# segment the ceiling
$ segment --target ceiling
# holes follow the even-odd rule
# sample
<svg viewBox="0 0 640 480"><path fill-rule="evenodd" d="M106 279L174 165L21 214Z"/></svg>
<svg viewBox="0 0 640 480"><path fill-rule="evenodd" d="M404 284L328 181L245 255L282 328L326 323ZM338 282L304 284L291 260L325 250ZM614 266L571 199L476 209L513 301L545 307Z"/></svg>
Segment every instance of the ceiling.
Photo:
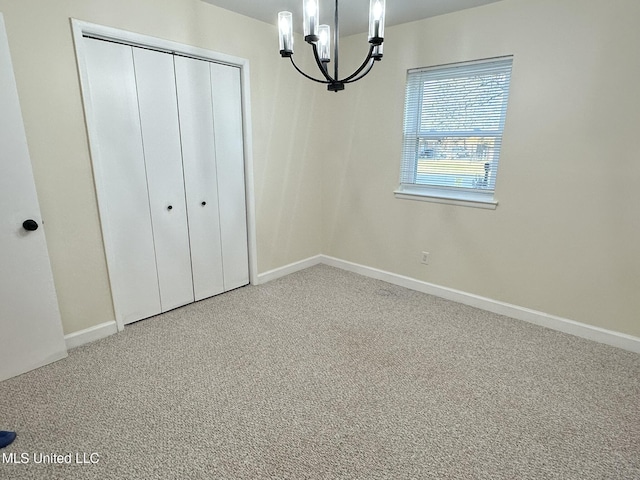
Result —
<svg viewBox="0 0 640 480"><path fill-rule="evenodd" d="M496 2L501 0L386 0L386 26L395 25L465 9ZM285 10L292 11L297 32L302 30L302 0L201 0L213 5L275 25L277 21L277 12ZM365 32L368 30L368 20L369 0L343 0L339 7L341 36ZM333 12L335 4L333 0L320 0L320 11L321 23L333 24Z"/></svg>

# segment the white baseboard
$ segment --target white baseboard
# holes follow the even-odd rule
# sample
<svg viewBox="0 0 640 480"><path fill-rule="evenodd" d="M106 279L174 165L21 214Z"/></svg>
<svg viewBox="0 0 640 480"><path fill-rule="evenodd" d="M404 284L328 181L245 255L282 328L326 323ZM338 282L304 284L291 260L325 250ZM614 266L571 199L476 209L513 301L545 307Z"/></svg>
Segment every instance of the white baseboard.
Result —
<svg viewBox="0 0 640 480"><path fill-rule="evenodd" d="M109 336L118 332L118 329L115 321L107 322L82 330L65 335L65 340L67 349L72 349Z"/></svg>
<svg viewBox="0 0 640 480"><path fill-rule="evenodd" d="M103 338L113 334L118 333L118 327L116 321L104 323L82 330L65 335L65 340L67 349L72 349ZM322 257L319 255L300 261L256 275L256 285L262 284L321 263Z"/></svg>
<svg viewBox="0 0 640 480"><path fill-rule="evenodd" d="M324 255L318 255L278 268L257 275L257 284L262 284L319 264L324 264L407 288L436 296L516 319L520 320L633 352L640 353L640 338L622 333L593 326L515 305L506 303L469 293L437 285L389 272ZM111 321L64 336L68 350L106 337L118 332L116 321Z"/></svg>
<svg viewBox="0 0 640 480"><path fill-rule="evenodd" d="M324 256L320 255L315 256L277 268L257 275L257 284L262 284L304 269L323 263Z"/></svg>
<svg viewBox="0 0 640 480"><path fill-rule="evenodd" d="M321 254L319 262L328 265L407 288L436 296L516 319L524 321L594 341L637 353L640 353L640 338L618 332L589 325L541 312L453 289L436 285L411 278L339 259Z"/></svg>

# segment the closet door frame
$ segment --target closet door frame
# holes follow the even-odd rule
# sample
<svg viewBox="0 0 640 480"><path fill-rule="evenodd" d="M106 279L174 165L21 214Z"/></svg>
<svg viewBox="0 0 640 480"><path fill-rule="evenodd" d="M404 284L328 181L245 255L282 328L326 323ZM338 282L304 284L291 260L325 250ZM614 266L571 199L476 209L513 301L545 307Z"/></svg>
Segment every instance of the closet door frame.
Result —
<svg viewBox="0 0 640 480"><path fill-rule="evenodd" d="M90 153L92 160L98 205L101 216L106 205L105 199L101 198L101 184L100 171L96 167L99 163L99 152L97 146L98 133L93 119L93 108L91 104L90 88L83 37L87 37L120 43L137 47L149 48L162 52L187 56L207 61L238 67L240 72L242 103L245 188L245 197L247 217L247 234L249 265L249 280L251 284L257 284L257 250L255 220L255 206L253 172L253 163L250 87L249 83L250 75L249 61L246 59L187 45L75 19L71 19L71 24L83 98ZM124 322L114 305L116 313L116 323L119 331L124 330ZM114 258L116 252L111 252L106 244L105 251L108 265Z"/></svg>

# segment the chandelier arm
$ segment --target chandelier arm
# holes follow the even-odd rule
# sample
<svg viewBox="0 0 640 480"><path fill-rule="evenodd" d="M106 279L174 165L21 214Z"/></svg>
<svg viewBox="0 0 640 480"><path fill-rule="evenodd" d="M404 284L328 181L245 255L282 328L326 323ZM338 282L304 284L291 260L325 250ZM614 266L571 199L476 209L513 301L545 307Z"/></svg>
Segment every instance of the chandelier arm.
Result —
<svg viewBox="0 0 640 480"><path fill-rule="evenodd" d="M366 58L359 68L355 72L349 76L339 81L346 83L351 83L352 79L358 76L358 74L364 70L367 66L372 58L373 51L375 47L374 45L371 45L368 54ZM365 75L372 69L370 68L365 74Z"/></svg>
<svg viewBox="0 0 640 480"><path fill-rule="evenodd" d="M293 59L293 55L290 58L292 64L297 71L302 75L308 79L314 81L318 83L326 84L330 83L329 81L317 79L308 75L299 68L295 63Z"/></svg>
<svg viewBox="0 0 640 480"><path fill-rule="evenodd" d="M317 46L315 43L311 43L315 60L321 72L326 79L328 83L334 83L335 81L328 73L326 68L323 64L319 57Z"/></svg>
<svg viewBox="0 0 640 480"><path fill-rule="evenodd" d="M372 69L375 63L375 61L373 58L369 60L368 67L365 71L361 73L357 76L348 80L343 80L343 83L352 83L361 79L365 77Z"/></svg>

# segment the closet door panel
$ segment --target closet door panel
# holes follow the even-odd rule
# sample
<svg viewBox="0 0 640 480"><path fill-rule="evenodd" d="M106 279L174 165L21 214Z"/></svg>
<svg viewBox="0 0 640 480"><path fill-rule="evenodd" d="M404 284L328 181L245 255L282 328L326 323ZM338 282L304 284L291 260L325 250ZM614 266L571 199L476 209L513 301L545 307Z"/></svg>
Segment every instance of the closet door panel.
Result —
<svg viewBox="0 0 640 480"><path fill-rule="evenodd" d="M151 211L162 312L194 301L186 206L176 91L174 73L173 56L155 51L137 48L133 48L143 146L147 173L149 200Z"/></svg>
<svg viewBox="0 0 640 480"><path fill-rule="evenodd" d="M242 108L240 68L211 63L211 86L212 90L219 192L220 216L224 281L225 291L249 284L248 250L246 212Z"/></svg>
<svg viewBox="0 0 640 480"><path fill-rule="evenodd" d="M186 194L189 223L194 291L196 301L217 294L224 292L218 197L218 179L216 169L215 146L209 62L175 56L176 80L181 131Z"/></svg>
<svg viewBox="0 0 640 480"><path fill-rule="evenodd" d="M153 238L140 127L132 51L131 47L92 39L84 38L91 107L91 135L94 170L112 291L116 314L125 324L160 313L161 309L156 271Z"/></svg>

